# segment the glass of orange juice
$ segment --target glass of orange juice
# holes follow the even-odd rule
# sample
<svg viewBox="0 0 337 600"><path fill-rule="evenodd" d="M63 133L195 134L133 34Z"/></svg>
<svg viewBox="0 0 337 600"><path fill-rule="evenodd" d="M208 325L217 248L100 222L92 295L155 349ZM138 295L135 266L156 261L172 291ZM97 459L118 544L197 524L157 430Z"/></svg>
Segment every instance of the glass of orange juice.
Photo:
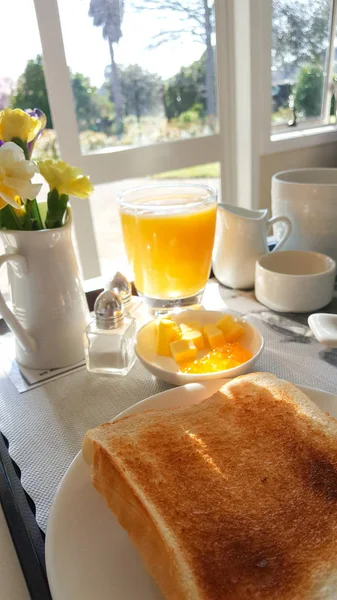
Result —
<svg viewBox="0 0 337 600"><path fill-rule="evenodd" d="M121 193L118 198L123 235L129 262L133 270L136 288L152 311L158 313L199 304L210 272L215 231L217 195L211 188L197 185L175 185L174 184L127 190Z"/></svg>

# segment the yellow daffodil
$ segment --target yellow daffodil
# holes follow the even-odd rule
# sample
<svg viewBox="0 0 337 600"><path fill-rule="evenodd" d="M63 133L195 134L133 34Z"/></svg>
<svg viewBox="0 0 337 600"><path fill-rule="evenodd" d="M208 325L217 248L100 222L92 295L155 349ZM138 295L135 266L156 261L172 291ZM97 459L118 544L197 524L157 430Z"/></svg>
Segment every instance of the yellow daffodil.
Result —
<svg viewBox="0 0 337 600"><path fill-rule="evenodd" d="M38 161L39 171L47 182L49 184L50 190L56 189L59 195L63 194L68 195L76 196L80 198L87 198L93 191L93 187L88 177L83 175L82 171L78 168L72 167L67 163L60 160L56 161L50 160Z"/></svg>
<svg viewBox="0 0 337 600"><path fill-rule="evenodd" d="M7 142L0 147L0 210L8 204L17 209L20 207L20 197L23 202L28 199L32 200L35 199L41 188L41 184L35 184L31 183L31 179L38 170L36 166L32 161L26 160L22 149L13 142Z"/></svg>
<svg viewBox="0 0 337 600"><path fill-rule="evenodd" d="M0 139L4 142L10 141L16 138L20 139L23 142L29 143L37 136L42 126L41 121L38 117L29 115L28 113L20 109L13 109L7 108L0 112Z"/></svg>

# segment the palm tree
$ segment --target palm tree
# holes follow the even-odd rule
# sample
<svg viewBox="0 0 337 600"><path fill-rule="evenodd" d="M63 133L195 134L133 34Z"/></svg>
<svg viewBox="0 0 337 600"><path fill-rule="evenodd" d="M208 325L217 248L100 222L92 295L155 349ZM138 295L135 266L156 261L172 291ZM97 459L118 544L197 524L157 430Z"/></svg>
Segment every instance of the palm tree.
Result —
<svg viewBox="0 0 337 600"><path fill-rule="evenodd" d="M89 12L89 16L93 18L93 22L94 26L103 27L103 38L108 41L110 54L111 68L111 82L112 98L114 102L115 112L116 132L119 137L121 133L123 125L122 120L122 101L121 88L118 71L114 56L114 44L117 44L122 36L122 32L121 27L124 14L124 0L90 0Z"/></svg>

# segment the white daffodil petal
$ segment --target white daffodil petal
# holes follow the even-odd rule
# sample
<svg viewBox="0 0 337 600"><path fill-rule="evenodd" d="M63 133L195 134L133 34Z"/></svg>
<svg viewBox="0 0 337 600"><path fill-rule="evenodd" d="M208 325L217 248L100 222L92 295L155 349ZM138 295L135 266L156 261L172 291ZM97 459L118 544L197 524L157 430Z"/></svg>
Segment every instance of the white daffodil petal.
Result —
<svg viewBox="0 0 337 600"><path fill-rule="evenodd" d="M0 197L8 204L17 209L20 207L18 205L12 197L6 194L0 190Z"/></svg>
<svg viewBox="0 0 337 600"><path fill-rule="evenodd" d="M26 160L22 149L12 142L6 142L0 149L0 190L2 201L18 209L18 205L13 198L18 197L23 201L35 199L40 191L42 184L35 184L31 183L31 177L38 172L37 166L31 161Z"/></svg>
<svg viewBox="0 0 337 600"><path fill-rule="evenodd" d="M25 192L24 192L20 195L23 201L24 200L28 200L26 199L32 200L36 198L40 191L42 186L42 184L36 184L28 183Z"/></svg>
<svg viewBox="0 0 337 600"><path fill-rule="evenodd" d="M22 179L30 180L34 175L38 173L37 166L31 161L23 161L21 162L17 162L12 165L10 169L10 176Z"/></svg>
<svg viewBox="0 0 337 600"><path fill-rule="evenodd" d="M2 180L3 184L8 187L14 190L16 193L18 189L27 185L27 181L14 177L9 176L5 176Z"/></svg>
<svg viewBox="0 0 337 600"><path fill-rule="evenodd" d="M26 161L23 150L13 142L7 142L2 146L0 148L0 161L2 165L6 168L6 166L10 165L14 162Z"/></svg>
<svg viewBox="0 0 337 600"><path fill-rule="evenodd" d="M4 185L13 190L15 194L19 196L23 199L34 199L39 192L43 184L33 184L29 181L21 180L10 177L5 177L3 180Z"/></svg>

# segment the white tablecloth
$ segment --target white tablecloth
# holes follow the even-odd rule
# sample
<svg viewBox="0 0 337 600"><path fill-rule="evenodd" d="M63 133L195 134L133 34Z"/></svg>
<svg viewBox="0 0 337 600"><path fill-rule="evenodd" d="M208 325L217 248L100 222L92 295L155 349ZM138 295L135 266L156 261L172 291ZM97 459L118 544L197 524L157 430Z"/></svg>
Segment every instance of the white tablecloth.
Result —
<svg viewBox="0 0 337 600"><path fill-rule="evenodd" d="M20 395L5 375L0 380L0 428L9 441L9 452L21 469L23 486L35 502L37 520L41 528L45 530L52 500L62 476L81 447L83 436L88 429L110 419L131 405L151 395L167 389L168 385L155 379L138 362L127 377L109 378L88 373L85 369ZM259 327L265 338L265 349L255 369L269 371L294 382L337 393L337 351L326 352L314 338L306 324L306 317L292 315L280 316L270 312L256 302L251 294L237 294L212 282L208 287L204 297L205 308L221 309L227 307L248 314L251 321Z"/></svg>

